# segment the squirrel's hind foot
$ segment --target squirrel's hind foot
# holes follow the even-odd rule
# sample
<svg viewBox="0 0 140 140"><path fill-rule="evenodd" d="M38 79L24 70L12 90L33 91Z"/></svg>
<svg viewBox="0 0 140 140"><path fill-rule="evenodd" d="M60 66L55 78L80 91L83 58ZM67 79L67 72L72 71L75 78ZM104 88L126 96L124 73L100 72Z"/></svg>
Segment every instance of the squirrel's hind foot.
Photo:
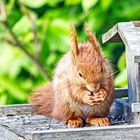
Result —
<svg viewBox="0 0 140 140"><path fill-rule="evenodd" d="M91 118L87 119L87 123L90 125L99 126L106 126L110 125L110 122L108 118L106 117L104 118Z"/></svg>
<svg viewBox="0 0 140 140"><path fill-rule="evenodd" d="M76 118L74 119L69 119L68 122L68 127L71 128L78 128L83 126L83 120L80 118Z"/></svg>

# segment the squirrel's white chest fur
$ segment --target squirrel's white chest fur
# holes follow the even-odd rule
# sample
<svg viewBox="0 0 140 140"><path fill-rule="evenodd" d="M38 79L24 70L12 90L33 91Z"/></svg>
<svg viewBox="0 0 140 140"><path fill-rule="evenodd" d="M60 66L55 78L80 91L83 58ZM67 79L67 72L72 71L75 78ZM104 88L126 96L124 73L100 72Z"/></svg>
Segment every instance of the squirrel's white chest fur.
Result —
<svg viewBox="0 0 140 140"><path fill-rule="evenodd" d="M72 102L74 101L70 102L70 105L71 109L75 109L72 111L78 112L82 112L82 114L86 117L90 111L91 112L92 112L94 108L88 105L80 105L76 102Z"/></svg>
<svg viewBox="0 0 140 140"><path fill-rule="evenodd" d="M85 117L89 112L93 111L93 107L92 107L88 105L83 105L79 107L81 108L80 109L84 115Z"/></svg>

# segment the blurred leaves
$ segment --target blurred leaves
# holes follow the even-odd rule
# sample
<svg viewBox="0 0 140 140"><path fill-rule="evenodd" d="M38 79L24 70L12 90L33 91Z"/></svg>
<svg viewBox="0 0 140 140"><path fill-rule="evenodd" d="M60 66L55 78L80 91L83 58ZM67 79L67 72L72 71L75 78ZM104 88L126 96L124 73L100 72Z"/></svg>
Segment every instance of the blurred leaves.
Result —
<svg viewBox="0 0 140 140"><path fill-rule="evenodd" d="M75 5L80 4L81 0L65 0L65 4L68 5Z"/></svg>
<svg viewBox="0 0 140 140"><path fill-rule="evenodd" d="M127 77L126 79L127 75L126 72L127 74L126 68L122 70L116 77L114 83L115 81L115 86L120 87L127 87Z"/></svg>
<svg viewBox="0 0 140 140"><path fill-rule="evenodd" d="M122 54L119 59L118 63L118 67L120 71L124 71L123 70L126 66L126 53L125 52L123 53Z"/></svg>
<svg viewBox="0 0 140 140"><path fill-rule="evenodd" d="M127 76L126 61L126 56L125 52L123 53L122 54L119 59L117 63L118 69L120 72L116 77L115 80L115 86L120 87L127 87Z"/></svg>
<svg viewBox="0 0 140 140"><path fill-rule="evenodd" d="M32 8L38 8L42 6L48 2L50 0L20 0L18 1L22 3L26 6L28 6Z"/></svg>
<svg viewBox="0 0 140 140"><path fill-rule="evenodd" d="M104 10L108 10L110 7L113 1L114 0L101 0L101 5Z"/></svg>
<svg viewBox="0 0 140 140"><path fill-rule="evenodd" d="M10 95L11 93L11 96L17 100L22 101L20 102L24 101L24 103L27 99L27 93L25 92L17 86L16 82L15 82L11 79L6 78L8 77L0 76L0 85L4 91L4 92L8 92L7 97L9 93Z"/></svg>
<svg viewBox="0 0 140 140"><path fill-rule="evenodd" d="M20 55L22 55L21 52L18 51L18 50L7 47L7 49L4 49L4 47L2 51L1 49L0 56L1 56L0 63L0 74L7 74L8 72L9 77L14 78L18 75L21 69L21 66L24 64L22 64L20 59L16 59L18 58L16 57L20 58ZM10 67L10 72L9 70Z"/></svg>
<svg viewBox="0 0 140 140"><path fill-rule="evenodd" d="M140 17L139 10L140 12L140 5L139 0L125 0L121 1L109 0L44 0L1 0L0 2L0 104L4 104L19 103L27 102L28 93L30 93L34 86L47 82L38 69L33 61L29 58L27 54L23 52L20 48L11 43L7 41L14 42L14 38L10 35L8 29L3 26L3 21L8 20L9 26L10 28L25 48L33 57L37 58L37 61L45 67L50 75L53 76L53 71L56 64L65 52L69 51L70 45L70 29L72 24L75 24L77 31L79 41L83 41L87 38L85 33L83 30L83 24L86 20L91 27L96 33L101 43L101 35L105 32L118 22L125 21L130 21L139 19ZM127 85L125 56L124 49L124 45L120 44L103 44L102 47L104 53L110 60L113 64L114 71L118 73L113 77L115 78L114 82L116 87L126 87ZM36 49L40 49L39 53ZM4 2L4 7L1 3Z"/></svg>
<svg viewBox="0 0 140 140"><path fill-rule="evenodd" d="M91 0L87 2L87 0L82 0L82 6L85 12L86 11L87 11L96 4L99 0Z"/></svg>
<svg viewBox="0 0 140 140"><path fill-rule="evenodd" d="M17 22L16 23L13 27L13 31L15 32L18 37L19 34L19 37L24 34L30 31L31 27L30 22L27 16L22 16L24 17L20 18L21 19Z"/></svg>

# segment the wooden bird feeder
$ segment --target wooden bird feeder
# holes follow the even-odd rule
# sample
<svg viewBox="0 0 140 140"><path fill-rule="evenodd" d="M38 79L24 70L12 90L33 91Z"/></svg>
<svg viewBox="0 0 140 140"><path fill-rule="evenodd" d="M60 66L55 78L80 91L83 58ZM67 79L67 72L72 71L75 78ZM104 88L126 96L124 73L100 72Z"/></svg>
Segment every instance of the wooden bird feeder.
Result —
<svg viewBox="0 0 140 140"><path fill-rule="evenodd" d="M116 25L103 35L103 43L110 42L122 42L125 44L126 56L127 71L128 79L128 104L131 109L132 113L131 123L140 123L140 21L136 21L132 22L125 22L116 24Z"/></svg>
<svg viewBox="0 0 140 140"><path fill-rule="evenodd" d="M116 89L116 97L109 116L112 126L100 127L91 126L93 127L86 126L82 128L78 128L72 129L67 128L66 124L58 121L54 119L36 114L35 110L32 106L28 104L16 105L8 105L0 107L0 140L78 140L76 139L83 140L87 139L90 140L104 140L121 139L125 140L140 139L140 107L140 22L138 21L136 22L124 22L116 24L116 25L103 35L103 43L110 42L122 42L125 44L126 56L127 69L128 77L128 89Z"/></svg>

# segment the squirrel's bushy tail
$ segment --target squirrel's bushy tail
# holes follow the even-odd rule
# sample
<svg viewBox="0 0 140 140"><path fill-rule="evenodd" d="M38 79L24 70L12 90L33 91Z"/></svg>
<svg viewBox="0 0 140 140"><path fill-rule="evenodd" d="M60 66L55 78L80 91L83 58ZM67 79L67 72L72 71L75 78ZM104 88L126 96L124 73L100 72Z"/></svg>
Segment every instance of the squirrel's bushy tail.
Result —
<svg viewBox="0 0 140 140"><path fill-rule="evenodd" d="M54 95L52 85L52 83L48 83L50 84L47 84L37 88L36 90L32 92L30 96L29 101L36 109L38 113L43 115L50 116L51 116L51 112L53 111L54 96L53 98Z"/></svg>

